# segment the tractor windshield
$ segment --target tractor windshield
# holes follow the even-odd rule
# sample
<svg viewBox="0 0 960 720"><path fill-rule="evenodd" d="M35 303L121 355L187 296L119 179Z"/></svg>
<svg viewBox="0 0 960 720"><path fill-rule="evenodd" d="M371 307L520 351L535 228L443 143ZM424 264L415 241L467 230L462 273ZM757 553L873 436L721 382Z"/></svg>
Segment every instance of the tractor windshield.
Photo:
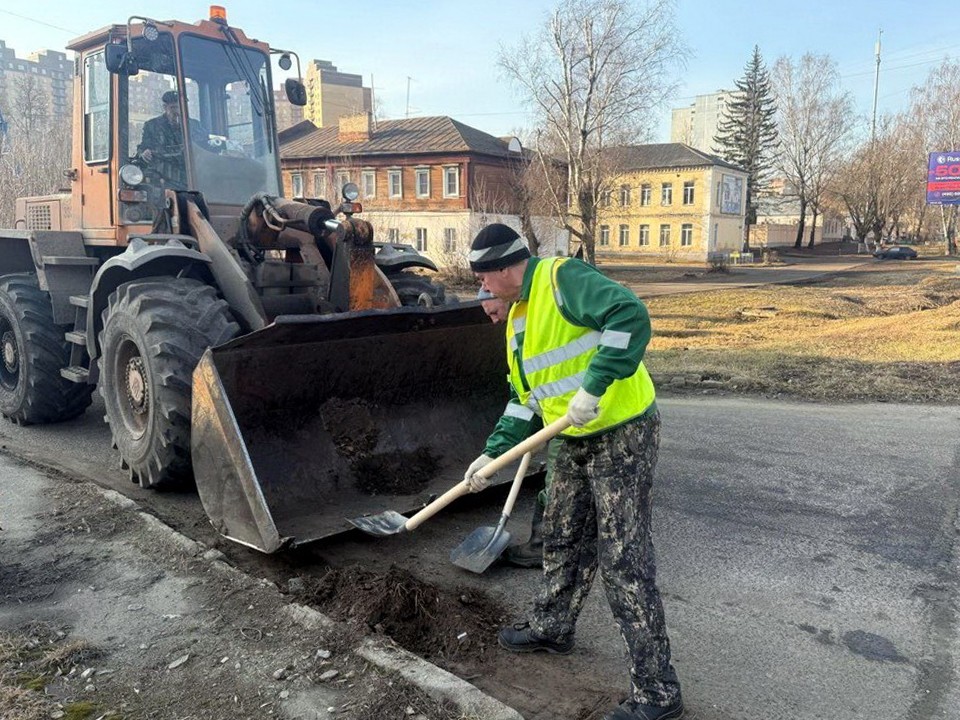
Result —
<svg viewBox="0 0 960 720"><path fill-rule="evenodd" d="M243 205L256 193L279 194L277 148L271 94L268 56L257 49L186 34L180 38L181 65L188 118L182 127L188 127L192 173L191 189L200 190L208 203Z"/></svg>

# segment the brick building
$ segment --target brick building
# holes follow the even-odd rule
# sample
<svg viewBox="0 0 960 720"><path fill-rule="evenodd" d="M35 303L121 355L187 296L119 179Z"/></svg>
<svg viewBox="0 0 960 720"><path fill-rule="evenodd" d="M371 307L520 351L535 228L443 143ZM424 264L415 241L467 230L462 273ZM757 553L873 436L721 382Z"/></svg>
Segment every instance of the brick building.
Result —
<svg viewBox="0 0 960 720"><path fill-rule="evenodd" d="M373 224L377 239L412 244L443 266L463 266L470 240L481 227L492 222L504 222L519 230L519 207L512 187L519 164L526 162L518 144L493 136L445 116L390 120L374 123L369 113L341 119L337 127L316 128L307 121L285 131L280 137L282 174L286 196L324 197L336 203L345 182L356 182L360 187L365 219ZM541 244L541 255L567 252L566 234L547 217L534 217L533 222Z"/></svg>
<svg viewBox="0 0 960 720"><path fill-rule="evenodd" d="M43 50L33 53L26 58L18 58L13 48L7 47L4 41L0 39L0 110L12 131L25 124L35 125L70 118L73 98L74 63L62 51ZM31 117L23 117L24 112L30 113ZM32 99L24 95L33 95Z"/></svg>

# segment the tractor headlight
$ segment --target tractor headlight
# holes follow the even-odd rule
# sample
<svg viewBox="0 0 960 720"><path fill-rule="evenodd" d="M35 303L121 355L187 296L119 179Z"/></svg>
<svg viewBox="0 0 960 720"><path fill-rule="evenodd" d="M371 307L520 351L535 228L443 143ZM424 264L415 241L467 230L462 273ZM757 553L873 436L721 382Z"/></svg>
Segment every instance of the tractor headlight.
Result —
<svg viewBox="0 0 960 720"><path fill-rule="evenodd" d="M142 169L136 165L128 164L121 167L119 172L120 178L124 183L130 186L136 186L141 184L144 179L144 174Z"/></svg>

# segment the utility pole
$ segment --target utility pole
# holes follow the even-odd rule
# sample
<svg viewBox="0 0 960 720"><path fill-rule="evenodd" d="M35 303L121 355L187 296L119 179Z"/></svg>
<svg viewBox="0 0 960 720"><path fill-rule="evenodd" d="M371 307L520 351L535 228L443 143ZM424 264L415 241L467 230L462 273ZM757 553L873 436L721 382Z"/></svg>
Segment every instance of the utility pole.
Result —
<svg viewBox="0 0 960 720"><path fill-rule="evenodd" d="M881 60L881 47L882 29L878 30L878 39L875 46L876 60L875 82L873 103L872 120L871 143L875 139L877 106L878 98L879 75Z"/></svg>

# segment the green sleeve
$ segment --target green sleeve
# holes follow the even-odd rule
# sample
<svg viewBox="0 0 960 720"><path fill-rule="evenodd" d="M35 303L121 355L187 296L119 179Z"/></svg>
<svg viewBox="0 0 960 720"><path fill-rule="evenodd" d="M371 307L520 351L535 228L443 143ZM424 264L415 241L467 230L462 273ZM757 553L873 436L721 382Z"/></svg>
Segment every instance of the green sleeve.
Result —
<svg viewBox="0 0 960 720"><path fill-rule="evenodd" d="M535 415L532 419L527 420L504 414L499 420L493 432L489 437L483 452L490 457L496 458L517 444L531 435L542 427L542 419ZM519 404L519 399L511 383L510 388L510 403Z"/></svg>
<svg viewBox="0 0 960 720"><path fill-rule="evenodd" d="M649 315L646 307L633 292L603 275L594 267L573 258L563 263L557 272L557 283L563 303L561 311L565 318L572 323L600 331L602 335L598 351L589 364L582 386L588 393L601 397L613 381L631 376L636 372L652 334Z"/></svg>

